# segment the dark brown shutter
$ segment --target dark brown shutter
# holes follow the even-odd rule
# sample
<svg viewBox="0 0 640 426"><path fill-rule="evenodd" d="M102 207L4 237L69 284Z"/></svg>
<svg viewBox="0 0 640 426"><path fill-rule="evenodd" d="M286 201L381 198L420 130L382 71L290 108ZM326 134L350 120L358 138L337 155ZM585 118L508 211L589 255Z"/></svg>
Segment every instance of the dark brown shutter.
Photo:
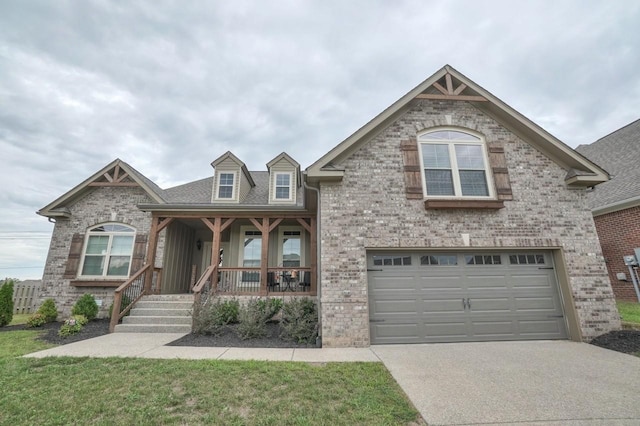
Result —
<svg viewBox="0 0 640 426"><path fill-rule="evenodd" d="M65 272L63 278L67 279L71 279L76 278L78 271L81 256L83 247L84 238L84 234L75 233L72 238L69 254L67 261Z"/></svg>
<svg viewBox="0 0 640 426"><path fill-rule="evenodd" d="M489 144L488 148L489 154L489 161L493 176L498 200L512 200L513 198L507 165L505 157L504 148L498 144Z"/></svg>
<svg viewBox="0 0 640 426"><path fill-rule="evenodd" d="M403 157L404 168L405 188L407 199L424 199L423 193L419 155L417 142L415 138L411 138L408 140L401 141L401 149Z"/></svg>
<svg viewBox="0 0 640 426"><path fill-rule="evenodd" d="M135 240L132 259L131 271L131 275L132 275L139 270L144 266L144 262L146 251L146 247L148 239L148 234L137 234Z"/></svg>

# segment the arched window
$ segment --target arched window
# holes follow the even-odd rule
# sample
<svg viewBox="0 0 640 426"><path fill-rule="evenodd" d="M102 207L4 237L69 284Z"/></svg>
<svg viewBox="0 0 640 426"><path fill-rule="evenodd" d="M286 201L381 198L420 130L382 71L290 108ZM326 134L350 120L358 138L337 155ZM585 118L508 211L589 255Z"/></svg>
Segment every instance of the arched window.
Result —
<svg viewBox="0 0 640 426"><path fill-rule="evenodd" d="M135 236L135 229L126 225L114 223L109 223L96 226L91 228L87 231L87 235L81 276L87 276L129 277L129 274Z"/></svg>
<svg viewBox="0 0 640 426"><path fill-rule="evenodd" d="M482 138L473 134L453 129L439 129L422 134L418 138L421 155L422 174L425 197L450 197L488 198L493 197L493 187L489 184L488 161L485 143Z"/></svg>

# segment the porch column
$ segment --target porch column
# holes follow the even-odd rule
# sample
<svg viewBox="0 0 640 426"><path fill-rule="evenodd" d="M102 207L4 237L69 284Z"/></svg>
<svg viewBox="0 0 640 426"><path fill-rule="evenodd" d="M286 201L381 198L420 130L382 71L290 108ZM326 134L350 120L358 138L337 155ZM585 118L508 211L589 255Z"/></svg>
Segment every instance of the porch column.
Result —
<svg viewBox="0 0 640 426"><path fill-rule="evenodd" d="M155 260L157 248L158 225L160 218L153 216L151 223L150 236L147 251L147 257L146 259L147 263L151 263L152 267L147 271L144 280L144 294L150 294L151 290L153 275L153 270L155 266Z"/></svg>
<svg viewBox="0 0 640 426"><path fill-rule="evenodd" d="M214 294L217 290L218 282L218 270L220 259L221 233L221 217L215 217L212 230L213 232L212 250L211 261L214 266L214 272L211 278L211 283L212 291Z"/></svg>

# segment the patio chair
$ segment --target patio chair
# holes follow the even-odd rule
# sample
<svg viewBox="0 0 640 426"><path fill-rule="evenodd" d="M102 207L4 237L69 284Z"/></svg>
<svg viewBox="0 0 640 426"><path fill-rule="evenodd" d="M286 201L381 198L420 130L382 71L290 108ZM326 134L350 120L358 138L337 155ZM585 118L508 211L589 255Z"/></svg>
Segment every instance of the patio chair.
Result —
<svg viewBox="0 0 640 426"><path fill-rule="evenodd" d="M276 280L276 276L275 272L267 272L267 286L269 290L275 291L276 287L280 288L280 282Z"/></svg>
<svg viewBox="0 0 640 426"><path fill-rule="evenodd" d="M306 287L309 287L310 290L311 280L311 272L309 271L304 271L302 278L303 279L299 282L299 286L302 287L303 291L304 291Z"/></svg>

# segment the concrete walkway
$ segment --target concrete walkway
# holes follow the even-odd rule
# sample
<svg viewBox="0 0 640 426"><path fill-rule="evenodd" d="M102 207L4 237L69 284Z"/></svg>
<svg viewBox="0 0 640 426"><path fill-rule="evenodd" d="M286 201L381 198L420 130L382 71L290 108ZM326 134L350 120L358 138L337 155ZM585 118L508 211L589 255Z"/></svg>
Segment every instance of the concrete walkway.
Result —
<svg viewBox="0 0 640 426"><path fill-rule="evenodd" d="M378 362L382 361L429 425L583 425L640 425L640 358L603 349L587 344L563 341L502 342L413 345L382 345L369 348L319 349L221 348L163 346L185 334L114 333L26 355L35 358L54 356L95 357L134 357L164 359L185 359L254 360L315 362Z"/></svg>
<svg viewBox="0 0 640 426"><path fill-rule="evenodd" d="M166 333L113 333L61 346L25 355L25 357L39 358L55 356L88 357L132 357L162 359L204 359L237 360L293 361L308 362L381 362L369 348L348 348L342 349L324 348L320 349L296 348L241 348L205 347L165 346L167 344L184 336L186 334Z"/></svg>
<svg viewBox="0 0 640 426"><path fill-rule="evenodd" d="M640 358L599 348L588 344L565 341L530 341L526 342L508 342L373 346L372 351L379 356L429 425L583 425L640 425Z"/></svg>

